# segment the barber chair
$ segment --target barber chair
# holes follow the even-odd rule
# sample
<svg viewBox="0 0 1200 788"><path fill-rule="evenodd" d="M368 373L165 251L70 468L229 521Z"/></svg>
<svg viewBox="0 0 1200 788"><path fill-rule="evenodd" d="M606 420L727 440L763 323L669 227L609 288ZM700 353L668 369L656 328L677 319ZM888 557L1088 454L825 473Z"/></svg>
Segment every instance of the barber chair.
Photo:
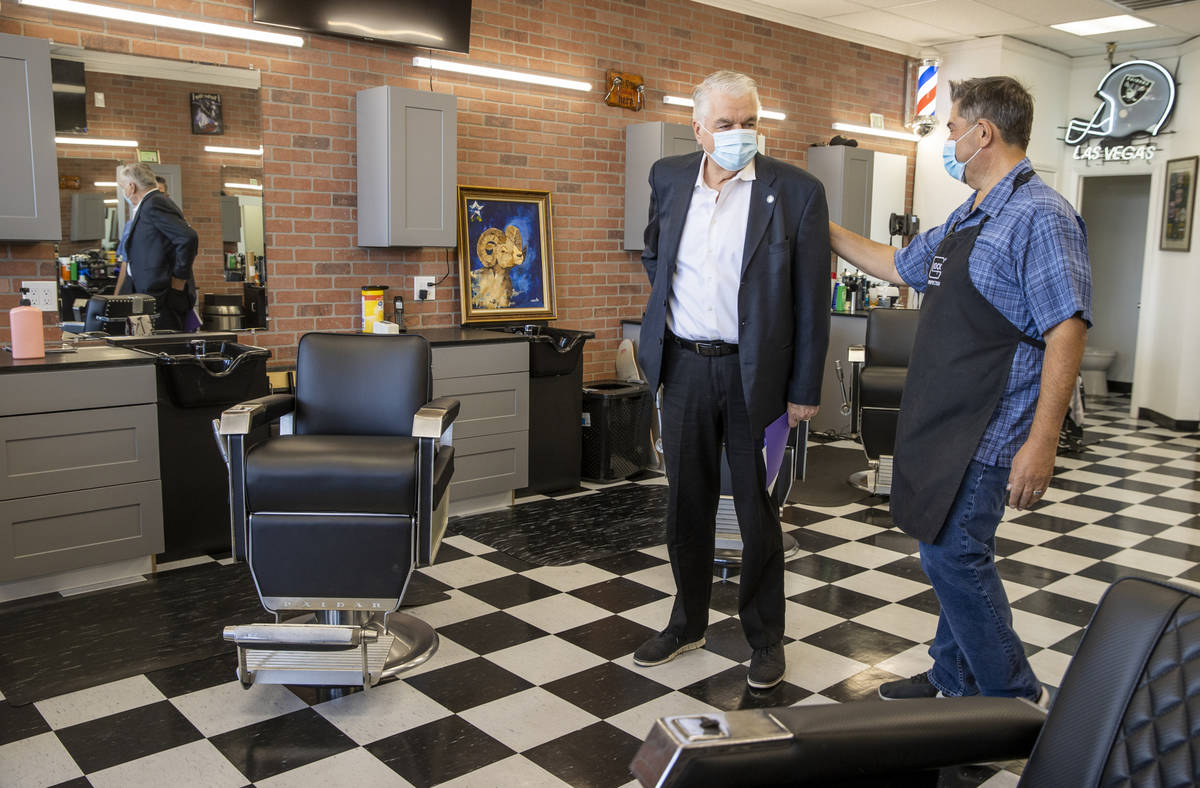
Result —
<svg viewBox="0 0 1200 788"><path fill-rule="evenodd" d="M414 568L433 563L446 526L453 461L450 430L460 405L454 398L431 400L431 350L421 336L310 333L301 338L297 353L295 394L270 394L224 410L218 424L229 466L234 555L247 560L263 606L275 615L275 623L225 627L224 637L238 646L238 676L246 688L254 682L368 687L426 661L437 649L438 637L429 624L397 611ZM250 445L252 430L288 415L291 419L291 433Z"/></svg>
<svg viewBox="0 0 1200 788"><path fill-rule="evenodd" d="M850 485L874 495L889 496L897 423L909 358L916 333L919 310L876 308L868 312L865 345L850 346L848 359L851 364L853 422L860 437L869 467L850 475Z"/></svg>
<svg viewBox="0 0 1200 788"><path fill-rule="evenodd" d="M644 786L719 785L824 785L937 784L936 777L920 782L914 779L942 767L1028 758L1018 785L1027 788L1112 785L1129 786L1196 785L1200 774L1194 755L1200 745L1200 697L1195 688L1200 675L1200 597L1195 592L1139 578L1123 578L1109 587L1094 614L1048 713L1025 699L985 697L858 702L658 718L630 768Z"/></svg>
<svg viewBox="0 0 1200 788"><path fill-rule="evenodd" d="M770 498L777 509L785 504L795 478L802 476L807 436L807 422L796 428L789 428L786 413L765 429L763 451ZM721 461L721 494L718 502L714 562L720 569L722 578L727 578L731 569L741 564L743 544L733 498L731 477L726 454L723 449ZM785 533L783 537L784 559L792 557L800 550L794 537Z"/></svg>

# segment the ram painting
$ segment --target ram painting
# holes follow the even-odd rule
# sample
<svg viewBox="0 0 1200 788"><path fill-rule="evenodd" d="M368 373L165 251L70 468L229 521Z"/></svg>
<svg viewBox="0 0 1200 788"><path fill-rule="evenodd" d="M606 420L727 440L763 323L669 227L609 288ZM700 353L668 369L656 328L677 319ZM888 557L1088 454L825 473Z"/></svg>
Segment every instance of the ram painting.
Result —
<svg viewBox="0 0 1200 788"><path fill-rule="evenodd" d="M539 192L460 186L458 192L458 246L463 324L548 319L555 318L550 197L548 192Z"/></svg>

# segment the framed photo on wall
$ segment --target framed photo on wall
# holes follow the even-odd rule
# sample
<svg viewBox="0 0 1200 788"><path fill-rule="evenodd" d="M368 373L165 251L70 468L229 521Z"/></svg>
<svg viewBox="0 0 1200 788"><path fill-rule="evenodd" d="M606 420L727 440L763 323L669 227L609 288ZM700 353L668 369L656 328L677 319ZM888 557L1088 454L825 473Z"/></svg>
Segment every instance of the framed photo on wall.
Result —
<svg viewBox="0 0 1200 788"><path fill-rule="evenodd" d="M190 93L190 110L193 134L214 135L223 134L223 125L221 95L216 93Z"/></svg>
<svg viewBox="0 0 1200 788"><path fill-rule="evenodd" d="M459 186L457 207L460 296L463 324L555 319L556 315L550 193L545 192L481 187Z"/></svg>
<svg viewBox="0 0 1200 788"><path fill-rule="evenodd" d="M1169 251L1190 251L1197 182L1197 167L1200 157L1192 157L1170 160L1166 162L1164 209L1159 249Z"/></svg>

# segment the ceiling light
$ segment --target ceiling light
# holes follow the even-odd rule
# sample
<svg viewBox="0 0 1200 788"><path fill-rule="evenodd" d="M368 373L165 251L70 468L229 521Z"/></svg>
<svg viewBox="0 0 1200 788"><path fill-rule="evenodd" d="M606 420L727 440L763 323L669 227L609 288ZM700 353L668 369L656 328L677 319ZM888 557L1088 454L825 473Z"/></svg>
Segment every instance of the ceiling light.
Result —
<svg viewBox="0 0 1200 788"><path fill-rule="evenodd" d="M548 75L485 66L457 61L417 56L412 59L414 66L501 79L511 80L589 92L592 88L591 83Z"/></svg>
<svg viewBox="0 0 1200 788"><path fill-rule="evenodd" d="M118 183L115 181L96 181L93 186L100 187L117 187Z"/></svg>
<svg viewBox="0 0 1200 788"><path fill-rule="evenodd" d="M850 132L858 134L869 135L915 142L922 138L918 135L913 133L894 131L850 124L840 122L836 122L831 125L834 130Z"/></svg>
<svg viewBox="0 0 1200 788"><path fill-rule="evenodd" d="M137 148L138 142L134 140L106 139L102 138L72 137L56 137L54 141L58 144L70 144L100 146L124 147Z"/></svg>
<svg viewBox="0 0 1200 788"><path fill-rule="evenodd" d="M255 155L260 156L264 153L261 145L255 149L234 147L212 146L204 146L205 152L245 155Z"/></svg>
<svg viewBox="0 0 1200 788"><path fill-rule="evenodd" d="M693 99L669 95L665 95L662 101L666 104L693 107L694 105ZM760 118L779 120L785 120L787 116L781 112L764 109L760 109Z"/></svg>
<svg viewBox="0 0 1200 788"><path fill-rule="evenodd" d="M114 198L110 199L104 199L103 202L105 204L117 204L118 200Z"/></svg>
<svg viewBox="0 0 1200 788"><path fill-rule="evenodd" d="M251 190L262 191L263 186L259 184L227 182L223 184L224 188L248 189Z"/></svg>
<svg viewBox="0 0 1200 788"><path fill-rule="evenodd" d="M74 0L18 0L19 4L115 20L200 33L210 35L236 38L295 47L303 47L304 39L298 36L265 31L260 29L236 26L141 11Z"/></svg>
<svg viewBox="0 0 1200 788"><path fill-rule="evenodd" d="M1114 16L1049 25L1050 27L1080 36L1097 35L1129 30L1146 28L1155 26L1154 24L1129 15L1118 15Z"/></svg>

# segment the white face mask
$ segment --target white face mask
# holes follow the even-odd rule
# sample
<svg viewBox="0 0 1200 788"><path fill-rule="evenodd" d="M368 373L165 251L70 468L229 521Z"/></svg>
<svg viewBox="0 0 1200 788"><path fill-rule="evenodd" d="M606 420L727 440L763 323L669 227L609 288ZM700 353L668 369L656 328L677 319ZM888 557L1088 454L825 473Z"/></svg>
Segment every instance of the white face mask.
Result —
<svg viewBox="0 0 1200 788"><path fill-rule="evenodd" d="M945 170L949 175L957 180L965 182L965 168L982 149L981 147L964 162L957 161L957 144L980 125L976 123L957 139L947 139L943 148L943 162Z"/></svg>
<svg viewBox="0 0 1200 788"><path fill-rule="evenodd" d="M700 124L701 128L709 132L713 139L713 151L710 155L714 162L727 171L739 171L749 164L757 152L757 133L755 129L733 129L716 132L709 131L704 125Z"/></svg>

